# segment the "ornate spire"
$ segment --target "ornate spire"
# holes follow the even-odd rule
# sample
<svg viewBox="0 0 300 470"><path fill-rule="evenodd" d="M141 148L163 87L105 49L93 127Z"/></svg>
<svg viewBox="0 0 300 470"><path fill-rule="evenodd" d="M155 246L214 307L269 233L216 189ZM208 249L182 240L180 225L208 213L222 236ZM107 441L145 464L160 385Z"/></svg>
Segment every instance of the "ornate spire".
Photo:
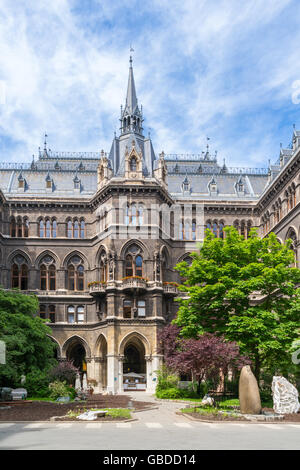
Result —
<svg viewBox="0 0 300 470"><path fill-rule="evenodd" d="M129 67L129 73L127 90L126 101L124 109L121 106L121 133L124 134L130 132L135 132L142 135L142 124L143 120L141 111L139 110L138 103L135 86L132 63L132 57L130 54Z"/></svg>

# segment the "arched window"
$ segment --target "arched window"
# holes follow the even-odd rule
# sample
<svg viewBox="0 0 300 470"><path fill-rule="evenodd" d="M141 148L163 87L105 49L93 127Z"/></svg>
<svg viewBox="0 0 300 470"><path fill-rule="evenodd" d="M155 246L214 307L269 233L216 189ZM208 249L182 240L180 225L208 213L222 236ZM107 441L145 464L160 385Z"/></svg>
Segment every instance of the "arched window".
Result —
<svg viewBox="0 0 300 470"><path fill-rule="evenodd" d="M195 241L196 239L196 223L193 219L192 224L192 240Z"/></svg>
<svg viewBox="0 0 300 470"><path fill-rule="evenodd" d="M46 235L45 233L46 238L51 238L51 223L49 219L47 219L46 222Z"/></svg>
<svg viewBox="0 0 300 470"><path fill-rule="evenodd" d="M55 290L56 288L56 269L54 265L53 264L49 266L48 275L48 286L49 290Z"/></svg>
<svg viewBox="0 0 300 470"><path fill-rule="evenodd" d="M135 157L132 157L130 161L130 171L136 171L137 169L137 162Z"/></svg>
<svg viewBox="0 0 300 470"><path fill-rule="evenodd" d="M27 290L28 288L28 268L26 264L22 264L21 267L21 271L20 288L22 290Z"/></svg>
<svg viewBox="0 0 300 470"><path fill-rule="evenodd" d="M73 305L71 305L67 307L67 319L68 323L84 323L84 306L81 305L76 307Z"/></svg>
<svg viewBox="0 0 300 470"><path fill-rule="evenodd" d="M46 319L46 305L40 305L39 308L39 314L40 318L45 319Z"/></svg>
<svg viewBox="0 0 300 470"><path fill-rule="evenodd" d="M16 237L16 222L14 217L12 217L10 223L10 236L14 238Z"/></svg>
<svg viewBox="0 0 300 470"><path fill-rule="evenodd" d="M219 238L224 239L224 226L223 222L220 222L219 225Z"/></svg>
<svg viewBox="0 0 300 470"><path fill-rule="evenodd" d="M127 227L129 224L129 206L126 206L125 213L125 218L124 222Z"/></svg>
<svg viewBox="0 0 300 470"><path fill-rule="evenodd" d="M213 225L213 233L215 237L218 237L218 227L217 222L214 222Z"/></svg>
<svg viewBox="0 0 300 470"><path fill-rule="evenodd" d="M85 224L84 220L81 220L80 225L80 238L83 239L85 238Z"/></svg>
<svg viewBox="0 0 300 470"><path fill-rule="evenodd" d="M52 222L52 238L56 238L57 236L57 223L55 219Z"/></svg>
<svg viewBox="0 0 300 470"><path fill-rule="evenodd" d="M133 265L133 259L132 255L127 255L125 259L125 276L133 276L133 270L134 272Z"/></svg>
<svg viewBox="0 0 300 470"><path fill-rule="evenodd" d="M11 282L12 288L19 288L19 266L17 264L13 264L12 269L12 284Z"/></svg>
<svg viewBox="0 0 300 470"><path fill-rule="evenodd" d="M240 233L244 238L246 234L245 229L245 223L243 220L241 223Z"/></svg>
<svg viewBox="0 0 300 470"><path fill-rule="evenodd" d="M73 265L70 265L68 268L68 290L74 291L75 289L75 269Z"/></svg>
<svg viewBox="0 0 300 470"><path fill-rule="evenodd" d="M40 267L40 289L43 290L47 290L47 269L45 265L43 263Z"/></svg>
<svg viewBox="0 0 300 470"><path fill-rule="evenodd" d="M21 217L18 217L17 222L17 237L22 237L23 233L23 226Z"/></svg>
<svg viewBox="0 0 300 470"><path fill-rule="evenodd" d="M68 286L68 290L75 291L83 291L84 289L84 267L81 260L78 256L73 256L68 266L68 283L67 281Z"/></svg>
<svg viewBox="0 0 300 470"><path fill-rule="evenodd" d="M141 256L139 254L135 259L135 274L138 276L142 276L143 272L142 271L143 260Z"/></svg>
<svg viewBox="0 0 300 470"><path fill-rule="evenodd" d="M107 280L107 261L105 257L103 256L100 262L100 282L106 282Z"/></svg>
<svg viewBox="0 0 300 470"><path fill-rule="evenodd" d="M49 305L49 319L51 323L55 323L55 318L56 310L54 305Z"/></svg>
<svg viewBox="0 0 300 470"><path fill-rule="evenodd" d="M44 225L44 221L42 220L40 220L39 225L39 237L43 238L45 233Z"/></svg>
<svg viewBox="0 0 300 470"><path fill-rule="evenodd" d="M130 207L131 211L131 221L130 225L136 226L137 215L136 206L135 204L132 204L131 209Z"/></svg>
<svg viewBox="0 0 300 470"><path fill-rule="evenodd" d="M71 220L70 219L67 223L67 236L68 238L72 238L73 234L73 225Z"/></svg>
<svg viewBox="0 0 300 470"><path fill-rule="evenodd" d="M74 223L74 233L73 231L74 237L75 239L79 238L79 224L77 220L75 220Z"/></svg>
<svg viewBox="0 0 300 470"><path fill-rule="evenodd" d="M142 278L143 272L143 260L141 250L137 245L132 245L132 246L128 248L127 253L125 257L125 275L126 277L137 276L141 276Z"/></svg>
<svg viewBox="0 0 300 470"><path fill-rule="evenodd" d="M25 258L21 255L17 255L14 259L11 270L11 284L12 288L17 288L21 290L27 290L28 288L28 266L27 266Z"/></svg>
<svg viewBox="0 0 300 470"><path fill-rule="evenodd" d="M24 234L23 234L25 238L26 236L26 239L29 235L29 222L27 218L24 218L23 226Z"/></svg>

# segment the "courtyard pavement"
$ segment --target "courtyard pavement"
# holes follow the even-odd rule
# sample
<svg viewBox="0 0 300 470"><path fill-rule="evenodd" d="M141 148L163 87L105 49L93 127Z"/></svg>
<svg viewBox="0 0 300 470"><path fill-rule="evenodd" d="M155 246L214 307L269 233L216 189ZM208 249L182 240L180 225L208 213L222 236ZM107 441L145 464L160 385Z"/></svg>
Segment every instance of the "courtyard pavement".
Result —
<svg viewBox="0 0 300 470"><path fill-rule="evenodd" d="M166 402L164 403L156 402L152 396L144 392L132 392L128 393L135 400L152 402L158 409L140 412L133 414L138 421L123 423L89 423L79 422L69 423L63 422L0 423L0 450L27 450L42 449L61 450L65 449L94 450L158 450L247 449L300 449L300 425L292 424L281 424L215 423L196 422L175 414L176 410L184 406L179 403Z"/></svg>

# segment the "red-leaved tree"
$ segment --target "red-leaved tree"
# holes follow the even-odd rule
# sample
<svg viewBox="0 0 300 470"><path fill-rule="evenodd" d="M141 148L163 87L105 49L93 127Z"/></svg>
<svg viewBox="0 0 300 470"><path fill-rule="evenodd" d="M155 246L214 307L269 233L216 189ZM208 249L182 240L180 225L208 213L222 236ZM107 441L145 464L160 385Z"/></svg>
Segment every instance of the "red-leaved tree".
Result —
<svg viewBox="0 0 300 470"><path fill-rule="evenodd" d="M199 336L195 339L182 339L179 337L180 329L173 324L164 328L159 335L159 349L161 354L163 354L167 366L179 373L184 374L190 374L198 383L198 394L200 391L200 385L203 380L214 380L219 377L221 372L225 375L227 375L229 368L237 370L241 369L243 365L251 364L250 360L244 356L240 356L239 347L235 342L226 342L223 337L218 337L212 334L208 333Z"/></svg>

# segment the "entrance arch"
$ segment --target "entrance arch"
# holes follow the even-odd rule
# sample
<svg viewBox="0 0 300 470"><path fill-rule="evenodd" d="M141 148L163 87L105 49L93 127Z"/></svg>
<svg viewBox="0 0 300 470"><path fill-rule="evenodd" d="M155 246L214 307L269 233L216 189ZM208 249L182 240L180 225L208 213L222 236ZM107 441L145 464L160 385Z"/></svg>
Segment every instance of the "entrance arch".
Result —
<svg viewBox="0 0 300 470"><path fill-rule="evenodd" d="M142 341L138 336L132 335L127 340L124 345L123 368L123 390L146 390L147 384L146 364L145 353L145 347Z"/></svg>

